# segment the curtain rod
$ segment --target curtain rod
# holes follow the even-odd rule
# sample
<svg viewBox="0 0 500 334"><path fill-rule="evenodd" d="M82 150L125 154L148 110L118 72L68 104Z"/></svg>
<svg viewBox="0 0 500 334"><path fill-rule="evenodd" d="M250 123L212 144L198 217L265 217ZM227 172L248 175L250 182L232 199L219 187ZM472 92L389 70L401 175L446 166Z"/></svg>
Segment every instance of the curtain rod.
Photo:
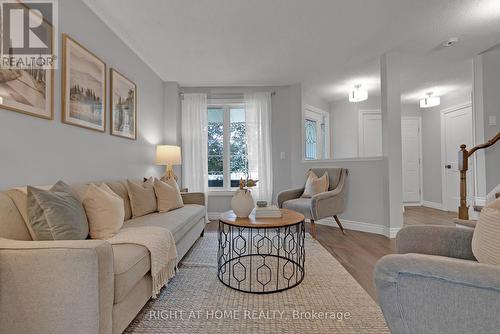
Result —
<svg viewBox="0 0 500 334"><path fill-rule="evenodd" d="M238 97L244 98L244 93L207 93L207 99L228 99ZM181 98L182 99L186 93L182 92L180 92L179 95ZM271 92L271 96L275 96L277 92L273 91Z"/></svg>

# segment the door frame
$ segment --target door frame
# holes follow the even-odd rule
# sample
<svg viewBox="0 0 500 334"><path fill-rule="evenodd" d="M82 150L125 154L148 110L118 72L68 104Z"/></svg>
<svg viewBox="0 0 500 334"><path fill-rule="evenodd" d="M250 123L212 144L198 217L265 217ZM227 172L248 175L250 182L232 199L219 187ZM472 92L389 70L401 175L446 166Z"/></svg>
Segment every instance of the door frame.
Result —
<svg viewBox="0 0 500 334"><path fill-rule="evenodd" d="M473 106L471 101L460 104L447 108L440 110L440 116L441 153L441 162L442 194L442 209L447 212L448 204L448 199L445 167L446 163L445 140L445 125L444 118L446 114L470 107L471 108L472 118L471 131L472 129L472 145L476 145L475 132L475 115ZM470 196L470 192L466 200L469 205L469 199L474 199L476 190L476 172L475 157L470 165L474 166L473 167L473 172L474 196Z"/></svg>
<svg viewBox="0 0 500 334"><path fill-rule="evenodd" d="M407 119L414 120L418 120L419 132L418 130L419 142L419 150L418 154L419 158L419 186L420 190L419 195L419 202L411 202L407 203L403 202L403 206L422 206L423 204L423 161L422 138L422 116L406 116L402 115L401 120Z"/></svg>
<svg viewBox="0 0 500 334"><path fill-rule="evenodd" d="M358 139L357 152L357 156L362 158L366 158L366 156L361 156L362 148L362 144L364 141L364 126L363 119L365 115L380 115L381 119L381 123L382 121L382 117L381 110L379 109L363 109L358 111ZM383 153L379 156L383 156ZM373 156L376 157L378 156Z"/></svg>

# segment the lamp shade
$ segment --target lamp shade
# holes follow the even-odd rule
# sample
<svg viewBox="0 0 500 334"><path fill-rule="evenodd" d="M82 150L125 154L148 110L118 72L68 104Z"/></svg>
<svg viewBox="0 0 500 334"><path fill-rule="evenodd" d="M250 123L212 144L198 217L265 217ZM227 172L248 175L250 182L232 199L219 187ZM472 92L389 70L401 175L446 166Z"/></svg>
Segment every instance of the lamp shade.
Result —
<svg viewBox="0 0 500 334"><path fill-rule="evenodd" d="M156 165L181 165L181 149L179 146L167 145L157 145L156 150Z"/></svg>

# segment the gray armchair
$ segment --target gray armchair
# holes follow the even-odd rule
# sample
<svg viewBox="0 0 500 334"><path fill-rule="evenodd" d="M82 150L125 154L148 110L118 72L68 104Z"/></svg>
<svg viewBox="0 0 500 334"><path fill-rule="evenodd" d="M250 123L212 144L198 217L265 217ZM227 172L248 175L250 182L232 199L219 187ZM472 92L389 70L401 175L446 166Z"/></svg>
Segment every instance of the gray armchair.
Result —
<svg viewBox="0 0 500 334"><path fill-rule="evenodd" d="M438 333L443 334L498 333L500 326L500 267L478 263L473 255L471 243L474 230L447 226L407 226L398 233L396 241L396 250L398 254L385 256L377 263L374 272L374 277L380 304L391 333Z"/></svg>
<svg viewBox="0 0 500 334"><path fill-rule="evenodd" d="M277 200L279 208L287 208L302 213L311 223L311 230L313 238L316 238L316 230L315 221L321 219L329 217L333 217L341 229L342 233L346 233L337 215L341 214L344 210L347 187L346 181L348 174L348 170L344 168L317 168L312 170L317 176L322 176L326 170L329 176L329 190L325 192L316 195L311 198L300 198L304 191L304 187L300 188L282 191L278 195Z"/></svg>

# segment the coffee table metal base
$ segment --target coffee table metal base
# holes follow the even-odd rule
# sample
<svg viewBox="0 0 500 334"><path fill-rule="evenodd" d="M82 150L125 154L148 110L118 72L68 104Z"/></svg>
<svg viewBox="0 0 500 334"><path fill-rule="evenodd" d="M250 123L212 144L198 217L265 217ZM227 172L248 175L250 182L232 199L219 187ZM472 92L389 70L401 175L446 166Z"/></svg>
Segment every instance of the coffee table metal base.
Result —
<svg viewBox="0 0 500 334"><path fill-rule="evenodd" d="M244 292L261 294L279 292L295 287L302 282L305 274L304 264L305 260L305 249L304 245L305 231L304 220L293 225L278 227L244 227L232 225L219 220L218 239L218 278L225 285L233 289Z"/></svg>

